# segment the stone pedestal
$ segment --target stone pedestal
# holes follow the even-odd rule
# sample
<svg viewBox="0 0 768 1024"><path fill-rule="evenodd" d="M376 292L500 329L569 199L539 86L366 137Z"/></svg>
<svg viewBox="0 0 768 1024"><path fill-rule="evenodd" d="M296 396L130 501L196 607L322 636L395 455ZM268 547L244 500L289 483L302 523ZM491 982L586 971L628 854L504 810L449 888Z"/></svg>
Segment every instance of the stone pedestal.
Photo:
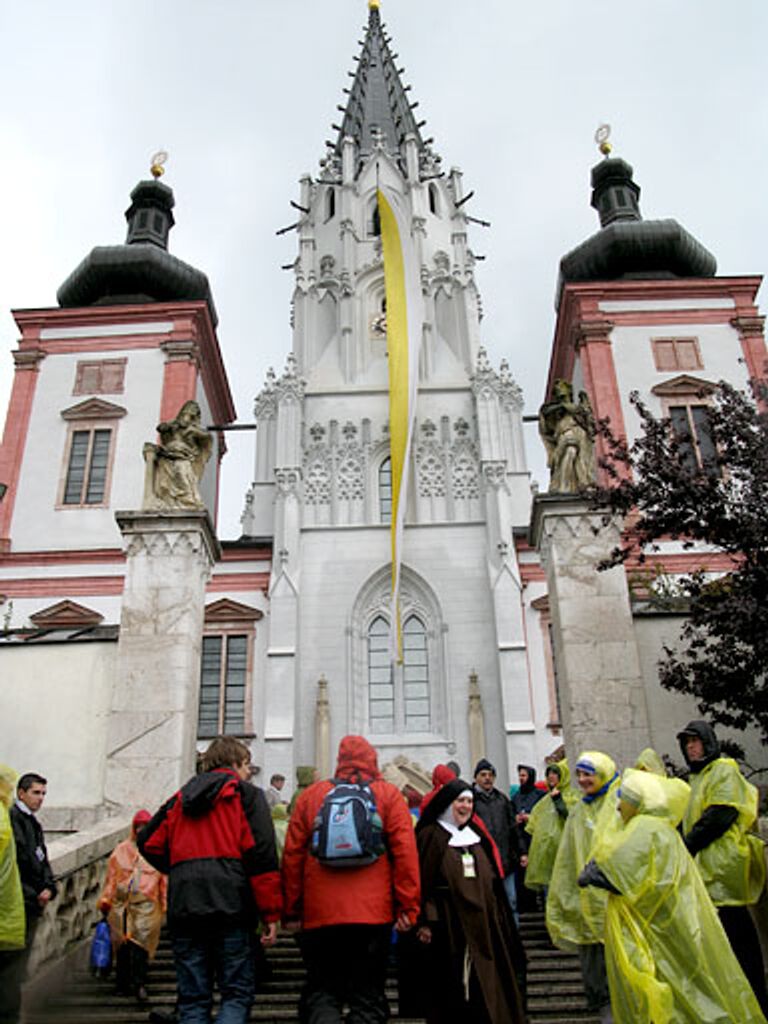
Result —
<svg viewBox="0 0 768 1024"><path fill-rule="evenodd" d="M577 496L541 495L535 499L531 523L531 542L539 551L547 576L558 694L567 753L573 760L584 748L608 752L621 767L631 765L639 752L650 743L648 717L624 567L598 572L597 566L620 541L620 526L616 519L604 527L601 514L590 510L588 504Z"/></svg>
<svg viewBox="0 0 768 1024"><path fill-rule="evenodd" d="M193 773L198 712L201 649L206 583L220 551L207 511L170 511L166 512L117 512L116 518L124 538L127 560L118 649L118 665L107 726L107 752L105 799L110 811L143 806L153 810Z"/></svg>

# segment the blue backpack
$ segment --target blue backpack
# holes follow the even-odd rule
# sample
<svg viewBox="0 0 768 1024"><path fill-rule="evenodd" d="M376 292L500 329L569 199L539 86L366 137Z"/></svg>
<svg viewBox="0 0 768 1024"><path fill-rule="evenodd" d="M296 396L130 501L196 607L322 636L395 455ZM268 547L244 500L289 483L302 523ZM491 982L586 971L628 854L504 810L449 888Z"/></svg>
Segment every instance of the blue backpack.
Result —
<svg viewBox="0 0 768 1024"><path fill-rule="evenodd" d="M382 822L377 810L374 796L368 784L332 779L333 787L325 796L314 822L310 851L324 866L341 868L367 866L375 862L386 851Z"/></svg>

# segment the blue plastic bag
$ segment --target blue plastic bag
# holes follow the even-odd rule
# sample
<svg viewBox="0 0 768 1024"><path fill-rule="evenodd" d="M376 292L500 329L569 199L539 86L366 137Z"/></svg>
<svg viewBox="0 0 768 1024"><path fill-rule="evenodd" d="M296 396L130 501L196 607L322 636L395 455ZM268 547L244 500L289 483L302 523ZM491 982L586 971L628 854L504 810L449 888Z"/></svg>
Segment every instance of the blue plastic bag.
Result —
<svg viewBox="0 0 768 1024"><path fill-rule="evenodd" d="M94 936L92 940L90 954L90 963L91 969L94 974L106 975L112 967L112 947L110 929L106 920L101 920L96 926Z"/></svg>

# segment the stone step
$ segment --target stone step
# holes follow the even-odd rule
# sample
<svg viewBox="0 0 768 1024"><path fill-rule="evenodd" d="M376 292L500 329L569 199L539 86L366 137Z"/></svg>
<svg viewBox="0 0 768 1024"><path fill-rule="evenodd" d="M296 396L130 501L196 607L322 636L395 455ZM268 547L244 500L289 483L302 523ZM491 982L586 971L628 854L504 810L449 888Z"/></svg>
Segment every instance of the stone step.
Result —
<svg viewBox="0 0 768 1024"><path fill-rule="evenodd" d="M597 1024L596 1018L586 1010L577 956L554 949L550 944L541 914L524 915L520 932L528 957L528 987L530 1024ZM114 994L114 978L101 979L81 970L74 972L67 989L44 1010L28 1016L29 1024L146 1024L149 1006L138 1004L134 998ZM297 1004L304 978L304 971L299 951L293 936L284 933L267 953L270 975L260 985L250 1020L254 1024L274 1024L297 1021ZM176 984L170 945L164 934L156 958L151 967L148 985L151 1007L170 1009L175 1003ZM423 1024L423 1022L397 1017L397 991L393 973L387 988L393 1020L401 1024Z"/></svg>

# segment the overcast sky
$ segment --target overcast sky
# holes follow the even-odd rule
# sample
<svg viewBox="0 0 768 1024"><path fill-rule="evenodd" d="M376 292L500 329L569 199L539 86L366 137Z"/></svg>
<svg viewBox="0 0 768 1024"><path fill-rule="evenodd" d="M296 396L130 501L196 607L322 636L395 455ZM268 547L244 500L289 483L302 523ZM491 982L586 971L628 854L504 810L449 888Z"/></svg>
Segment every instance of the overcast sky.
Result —
<svg viewBox="0 0 768 1024"><path fill-rule="evenodd" d="M368 14L363 0L0 0L0 410L7 403L16 333L10 309L54 306L56 289L93 246L123 242L129 191L147 172L151 153L162 147L170 153L165 179L177 196L171 251L209 274L220 318L219 335L240 421L248 421L267 366L282 367L291 342L288 318L293 276L279 268L296 257L296 234L275 237L275 230L292 222L301 173L315 173L343 94ZM506 356L526 398L526 413L535 412L542 399L554 322L553 300L559 257L596 230L597 218L589 206L589 171L599 157L592 138L598 123L611 122L616 153L634 165L644 217L675 217L716 255L719 274L763 273L768 265L768 97L766 65L768 6L765 0L646 0L633 4L604 0L441 0L382 0L382 15L444 167L462 167L467 191L476 190L467 212L492 222L492 229L473 228L471 248L488 258L477 267L485 311L484 340L495 362ZM253 433L233 434L224 467L220 535L237 537L244 493L252 477ZM533 475L543 477L540 446L529 431Z"/></svg>

